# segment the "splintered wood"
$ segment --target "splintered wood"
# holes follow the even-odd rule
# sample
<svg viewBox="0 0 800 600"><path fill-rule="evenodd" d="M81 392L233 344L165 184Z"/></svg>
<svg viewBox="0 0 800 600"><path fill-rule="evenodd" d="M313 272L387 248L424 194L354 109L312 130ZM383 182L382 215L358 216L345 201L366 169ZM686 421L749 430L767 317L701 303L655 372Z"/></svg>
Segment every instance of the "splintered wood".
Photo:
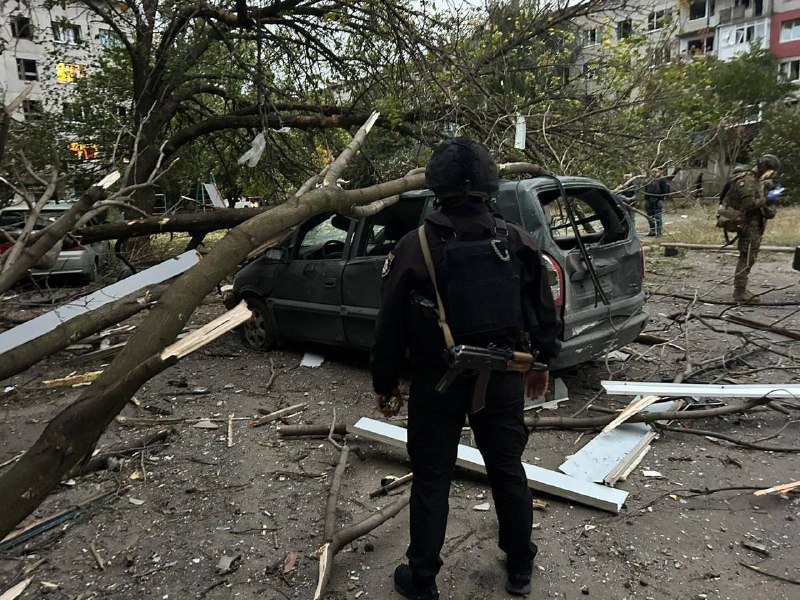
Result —
<svg viewBox="0 0 800 600"><path fill-rule="evenodd" d="M171 357L180 359L218 338L225 333L244 323L250 318L252 313L243 300L239 305L220 316L164 349L160 356L163 361Z"/></svg>

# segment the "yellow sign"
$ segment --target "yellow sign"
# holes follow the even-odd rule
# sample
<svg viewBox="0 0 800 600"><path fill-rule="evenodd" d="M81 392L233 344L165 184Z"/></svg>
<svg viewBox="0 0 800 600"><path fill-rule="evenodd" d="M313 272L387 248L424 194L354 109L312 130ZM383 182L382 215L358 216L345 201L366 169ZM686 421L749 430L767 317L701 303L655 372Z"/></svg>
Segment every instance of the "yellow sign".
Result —
<svg viewBox="0 0 800 600"><path fill-rule="evenodd" d="M97 146L94 144L83 144L76 142L69 143L69 150L75 154L78 159L87 160L96 158L97 152Z"/></svg>
<svg viewBox="0 0 800 600"><path fill-rule="evenodd" d="M56 68L56 72L57 80L62 83L74 83L76 79L85 76L86 69L86 65L65 63L57 63Z"/></svg>

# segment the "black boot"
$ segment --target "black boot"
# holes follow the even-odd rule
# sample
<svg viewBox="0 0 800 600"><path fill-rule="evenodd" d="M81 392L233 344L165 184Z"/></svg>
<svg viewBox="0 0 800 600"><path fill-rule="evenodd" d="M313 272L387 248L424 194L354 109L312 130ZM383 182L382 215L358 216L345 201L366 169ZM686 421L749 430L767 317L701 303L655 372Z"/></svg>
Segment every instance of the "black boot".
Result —
<svg viewBox="0 0 800 600"><path fill-rule="evenodd" d="M508 593L513 595L524 596L530 593L531 589L531 579L533 564L533 560L527 561L508 560L506 565L507 569L507 574L506 589Z"/></svg>
<svg viewBox="0 0 800 600"><path fill-rule="evenodd" d="M396 591L409 600L434 600L439 598L439 593L435 581L427 584L423 584L415 583L412 571L409 565L405 564L401 564L396 569L394 573L394 583Z"/></svg>

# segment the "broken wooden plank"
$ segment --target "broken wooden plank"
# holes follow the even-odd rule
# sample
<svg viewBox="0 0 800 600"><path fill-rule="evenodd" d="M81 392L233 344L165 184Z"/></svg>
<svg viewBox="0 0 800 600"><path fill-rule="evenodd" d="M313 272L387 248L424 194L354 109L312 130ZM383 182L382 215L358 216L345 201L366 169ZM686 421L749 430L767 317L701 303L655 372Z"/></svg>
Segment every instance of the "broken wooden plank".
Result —
<svg viewBox="0 0 800 600"><path fill-rule="evenodd" d="M253 315L243 300L234 308L230 310L182 338L164 349L160 356L163 361L171 357L180 359L209 343L248 320Z"/></svg>
<svg viewBox="0 0 800 600"><path fill-rule="evenodd" d="M79 315L96 310L102 306L151 285L160 283L181 274L197 263L201 257L194 251L189 251L131 276L28 321L0 334L0 354L45 334L67 321Z"/></svg>
<svg viewBox="0 0 800 600"><path fill-rule="evenodd" d="M309 405L306 403L300 403L271 412L264 416L253 419L250 424L253 427L258 427L292 414L303 411ZM327 433L326 429L323 433Z"/></svg>
<svg viewBox="0 0 800 600"><path fill-rule="evenodd" d="M581 479L597 483L608 483L607 478L621 465L641 452L657 435L646 423L624 423L613 430L605 433L600 433L559 466L559 470L568 475ZM642 412L658 412L671 410L675 407L676 401L650 405Z"/></svg>
<svg viewBox="0 0 800 600"><path fill-rule="evenodd" d="M628 496L627 492L585 481L560 473L525 463L523 464L529 488L617 514ZM407 433L406 429L368 418L361 418L354 426L348 426L348 432L395 446L405 448ZM485 474L485 464L478 449L459 444L456 464L464 468Z"/></svg>
<svg viewBox="0 0 800 600"><path fill-rule="evenodd" d="M607 433L613 430L631 417L641 412L649 406L660 400L660 396L654 395L646 395L634 400L611 422L603 428L602 433Z"/></svg>
<svg viewBox="0 0 800 600"><path fill-rule="evenodd" d="M49 380L44 380L42 383L48 388L66 387L80 384L89 383L98 378L103 373L102 369L81 374L75 374L57 379Z"/></svg>
<svg viewBox="0 0 800 600"><path fill-rule="evenodd" d="M796 340L800 340L800 332L783 328L766 323L754 320L739 315L727 314L722 316L724 320L741 325L755 329L770 332Z"/></svg>
<svg viewBox="0 0 800 600"><path fill-rule="evenodd" d="M720 397L743 398L758 398L767 397L777 399L792 399L800 396L800 384L692 384L616 381L600 381L602 385L608 394L621 395L629 395L648 394L666 397Z"/></svg>
<svg viewBox="0 0 800 600"><path fill-rule="evenodd" d="M32 582L33 578L28 578L18 583L4 592L0 597L0 600L14 600L20 596L24 592L31 582Z"/></svg>
<svg viewBox="0 0 800 600"><path fill-rule="evenodd" d="M769 488L756 491L753 495L760 496L776 493L774 494L782 494L796 489L800 489L800 480L793 482L776 486Z"/></svg>
<svg viewBox="0 0 800 600"><path fill-rule="evenodd" d="M117 344L101 349L78 355L65 361L66 363L74 365L84 364L92 361L96 359L102 359L109 358L115 355L126 345L127 341Z"/></svg>

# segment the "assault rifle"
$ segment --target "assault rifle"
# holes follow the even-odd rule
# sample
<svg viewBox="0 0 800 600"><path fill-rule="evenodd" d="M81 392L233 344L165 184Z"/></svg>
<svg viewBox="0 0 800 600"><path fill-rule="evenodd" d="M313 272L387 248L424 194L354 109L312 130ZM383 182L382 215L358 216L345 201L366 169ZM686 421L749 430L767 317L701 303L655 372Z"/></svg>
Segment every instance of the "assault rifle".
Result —
<svg viewBox="0 0 800 600"><path fill-rule="evenodd" d="M536 355L491 346L487 348L463 345L458 345L444 351L443 359L450 368L437 384L435 390L443 395L456 378L467 370L477 371L478 376L474 388L470 413L474 413L482 409L485 403L485 396L490 376L492 371L513 371L524 373L530 370L547 371L549 366L535 361Z"/></svg>

